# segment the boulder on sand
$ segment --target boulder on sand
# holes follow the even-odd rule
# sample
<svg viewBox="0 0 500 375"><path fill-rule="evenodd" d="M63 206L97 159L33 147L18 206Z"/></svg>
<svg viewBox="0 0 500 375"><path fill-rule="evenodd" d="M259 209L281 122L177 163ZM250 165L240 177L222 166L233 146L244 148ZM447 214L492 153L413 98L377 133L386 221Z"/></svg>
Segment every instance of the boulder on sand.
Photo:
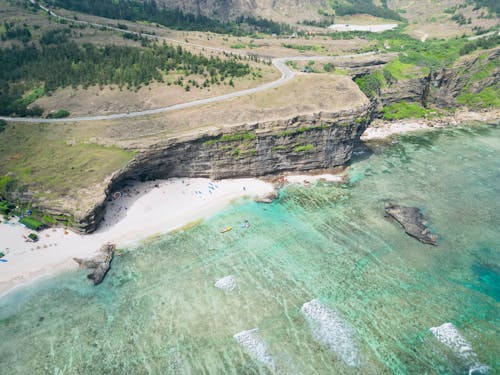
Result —
<svg viewBox="0 0 500 375"><path fill-rule="evenodd" d="M429 228L427 227L427 223L419 208L414 207L410 207L398 205L391 203L385 208L386 216L391 217L403 226L406 233L424 243L433 245L437 245L438 236L430 232Z"/></svg>
<svg viewBox="0 0 500 375"><path fill-rule="evenodd" d="M255 200L256 202L261 203L265 203L269 204L271 203L278 198L279 194L277 189L274 189L273 191L263 196L257 197Z"/></svg>
<svg viewBox="0 0 500 375"><path fill-rule="evenodd" d="M87 259L73 258L82 268L87 268L94 269L92 273L88 274L87 277L93 281L95 286L101 283L110 268L110 265L113 258L116 247L114 244L108 243L101 247L100 251L98 255L91 259Z"/></svg>

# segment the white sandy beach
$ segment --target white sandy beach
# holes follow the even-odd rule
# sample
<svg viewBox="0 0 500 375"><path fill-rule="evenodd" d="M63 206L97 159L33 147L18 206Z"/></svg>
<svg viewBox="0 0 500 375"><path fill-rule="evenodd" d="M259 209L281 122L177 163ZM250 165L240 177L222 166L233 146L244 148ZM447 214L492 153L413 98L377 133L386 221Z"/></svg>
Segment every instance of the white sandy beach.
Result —
<svg viewBox="0 0 500 375"><path fill-rule="evenodd" d="M379 119L374 120L361 136L361 141L380 140L396 134L400 134L437 129L463 124L476 122L483 123L485 122L498 123L500 119L500 112L497 108L479 112L463 109L457 110L454 114L430 119L408 119L393 121L386 121Z"/></svg>
<svg viewBox="0 0 500 375"><path fill-rule="evenodd" d="M222 209L237 198L246 197L256 198L271 193L275 187L271 184L257 179L240 179L217 181L211 181L207 179L171 179L169 180L130 183L121 193L121 197L108 203L105 218L98 231L90 235L80 235L62 228L47 229L38 233L40 239L37 243L27 242L25 238L31 231L14 221L0 224L0 248L6 255L3 259L8 261L0 263L0 295L7 293L15 287L33 281L34 279L77 267L74 257L86 258L91 257L107 242L115 243L118 247L131 246L149 237L178 229L190 223L207 217Z"/></svg>
<svg viewBox="0 0 500 375"><path fill-rule="evenodd" d="M378 140L386 138L396 134L401 134L431 129L431 127L427 122L416 120L401 120L403 121L387 122L377 122L365 130L361 137L362 141ZM440 127L444 127L444 125L434 124L432 127L438 128Z"/></svg>

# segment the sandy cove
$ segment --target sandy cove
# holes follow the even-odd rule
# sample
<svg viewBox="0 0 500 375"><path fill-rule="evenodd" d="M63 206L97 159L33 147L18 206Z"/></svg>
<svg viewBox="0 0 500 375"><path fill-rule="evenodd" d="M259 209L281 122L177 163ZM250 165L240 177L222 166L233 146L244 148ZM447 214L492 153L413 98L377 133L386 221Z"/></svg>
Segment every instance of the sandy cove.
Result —
<svg viewBox="0 0 500 375"><path fill-rule="evenodd" d="M230 179L217 181L201 178L177 178L175 179L140 182L131 181L121 189L119 197L107 203L105 216L98 230L94 234L82 235L65 228L49 228L38 233L40 240L35 243L27 241L27 236L34 232L13 220L0 224L0 251L6 252L5 263L0 263L0 297L19 286L28 284L38 278L79 267L73 258L92 258L103 245L109 242L121 247L138 245L142 240L161 234L167 233L210 216L221 210L236 199L246 197L256 199L272 195L276 188L274 183L253 178L245 179ZM286 175L282 182L307 184L321 180L331 182L343 182L343 177L336 175L325 173L313 175Z"/></svg>
<svg viewBox="0 0 500 375"><path fill-rule="evenodd" d="M49 228L38 233L40 239L37 243L29 242L25 239L32 231L12 220L8 223L0 223L0 250L7 254L3 259L8 261L0 263L0 295L5 294L17 286L29 283L38 278L77 268L74 257L87 258L94 256L103 244L109 242L114 243L119 247L132 246L152 236L167 233L214 214L235 200L244 197L255 198L267 195L274 191L274 185L257 179L240 179L216 181L201 178L195 179L182 178L140 183L135 181L123 188L120 197L108 203L104 220L96 232L89 235L81 235L63 228Z"/></svg>

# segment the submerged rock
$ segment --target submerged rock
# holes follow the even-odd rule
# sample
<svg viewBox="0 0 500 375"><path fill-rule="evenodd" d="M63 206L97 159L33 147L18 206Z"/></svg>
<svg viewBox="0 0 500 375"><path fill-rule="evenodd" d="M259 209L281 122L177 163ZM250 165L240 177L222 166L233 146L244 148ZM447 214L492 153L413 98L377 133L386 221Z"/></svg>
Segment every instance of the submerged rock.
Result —
<svg viewBox="0 0 500 375"><path fill-rule="evenodd" d="M94 269L94 271L86 276L93 281L95 286L101 283L110 268L111 262L113 258L116 247L114 244L109 243L102 246L98 255L91 259L87 259L73 258L82 268L87 268Z"/></svg>
<svg viewBox="0 0 500 375"><path fill-rule="evenodd" d="M438 236L430 232L429 228L427 227L427 223L419 208L396 205L391 203L385 209L386 216L392 217L394 219L400 224L402 225L406 233L424 243L433 245L437 245Z"/></svg>

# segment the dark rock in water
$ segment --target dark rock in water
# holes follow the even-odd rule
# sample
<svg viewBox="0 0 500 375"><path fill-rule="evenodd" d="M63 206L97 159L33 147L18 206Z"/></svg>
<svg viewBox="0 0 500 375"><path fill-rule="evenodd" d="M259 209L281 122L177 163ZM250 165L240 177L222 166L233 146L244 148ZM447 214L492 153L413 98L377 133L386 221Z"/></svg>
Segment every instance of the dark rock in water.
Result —
<svg viewBox="0 0 500 375"><path fill-rule="evenodd" d="M89 279L93 280L95 286L102 282L110 267L116 247L114 244L108 243L101 248L100 252L97 256L92 259L88 259L72 258L82 267L93 269L95 270L87 276Z"/></svg>
<svg viewBox="0 0 500 375"><path fill-rule="evenodd" d="M415 207L411 207L389 204L385 209L386 215L394 219L403 226L406 233L424 243L429 244L436 245L438 237L436 234L431 233L426 224L426 221L423 215L419 209Z"/></svg>

